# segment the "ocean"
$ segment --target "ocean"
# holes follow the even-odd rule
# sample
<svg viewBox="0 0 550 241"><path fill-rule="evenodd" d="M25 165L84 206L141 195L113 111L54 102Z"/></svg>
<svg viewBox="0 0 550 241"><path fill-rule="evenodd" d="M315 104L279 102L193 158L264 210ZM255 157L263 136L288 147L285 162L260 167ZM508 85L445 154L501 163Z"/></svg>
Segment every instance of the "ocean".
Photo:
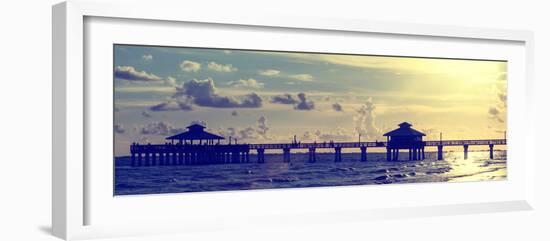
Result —
<svg viewBox="0 0 550 241"><path fill-rule="evenodd" d="M308 153L293 153L290 162L284 164L282 154L265 154L265 163L255 163L256 156L251 154L250 163L240 164L207 165L195 166L151 166L131 167L129 157L115 157L114 195L151 194L261 189L314 187L356 185L412 183L480 181L505 180L507 175L506 166L506 150L494 150L494 159L490 160L488 151L473 151L469 152L467 161L463 159L463 152L444 152L444 160L437 160L437 152L426 152L426 159L414 161L386 161L386 153L368 153L368 162L360 162L360 153L342 153L342 162L334 162L334 153L317 153L317 163L307 163ZM408 157L407 153L402 153L401 158Z"/></svg>

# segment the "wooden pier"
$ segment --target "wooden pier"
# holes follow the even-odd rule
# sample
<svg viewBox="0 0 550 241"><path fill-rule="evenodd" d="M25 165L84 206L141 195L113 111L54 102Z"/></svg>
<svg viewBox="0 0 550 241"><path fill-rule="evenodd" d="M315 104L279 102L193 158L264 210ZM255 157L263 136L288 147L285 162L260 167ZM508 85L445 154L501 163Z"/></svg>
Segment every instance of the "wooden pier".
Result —
<svg viewBox="0 0 550 241"><path fill-rule="evenodd" d="M257 163L265 163L265 150L282 150L283 162L291 162L291 156L292 150L308 150L308 162L316 162L317 150L322 149L334 149L334 161L338 162L342 161L342 149L357 149L361 154L361 161L367 161L367 151L376 148L385 148L388 155L399 158L399 149L393 149L389 147L388 142L322 142L320 143L312 142L310 143L279 143L265 144L199 145L159 144L134 144L130 147L132 163L133 166L176 165L200 165L215 164L250 163L250 152L255 152ZM506 145L506 139L487 139L483 140L454 140L432 141L424 141L423 146L420 151L408 150L409 160L421 160L425 159L425 148L437 148L437 160L443 160L444 147L455 146L462 146L464 149L464 158L467 160L468 146L487 146L489 149L489 158L493 160L494 156L493 151L495 146L501 145ZM391 157L390 160L398 160Z"/></svg>
<svg viewBox="0 0 550 241"><path fill-rule="evenodd" d="M367 151L376 148L385 148L387 161L398 161L400 152L403 148L408 154L408 160L425 160L425 148L437 148L437 160L443 160L444 147L455 146L462 146L464 151L464 159L467 159L469 146L487 146L489 150L489 158L494 159L494 145L506 145L506 139L455 140L426 141L421 140L424 134L411 128L410 124L405 122L400 124L399 128L384 135L388 137L387 141L363 142L316 142L302 143L295 140L291 143L238 144L236 143L220 144L219 140L225 138L203 131L204 127L197 125L189 126L190 131L166 138L173 142L162 144L145 144L133 143L130 148L132 166L181 165L201 165L216 164L249 163L251 150L255 152L258 163L265 163L265 150L281 150L284 162L291 162L291 156L292 150L306 149L308 153L308 162L313 163L317 161L317 149L334 149L334 162L342 162L342 149L357 149L361 154L360 161L367 161ZM193 140L199 140L199 143L194 143ZM213 142L217 139L218 143ZM174 143L175 139L179 142Z"/></svg>

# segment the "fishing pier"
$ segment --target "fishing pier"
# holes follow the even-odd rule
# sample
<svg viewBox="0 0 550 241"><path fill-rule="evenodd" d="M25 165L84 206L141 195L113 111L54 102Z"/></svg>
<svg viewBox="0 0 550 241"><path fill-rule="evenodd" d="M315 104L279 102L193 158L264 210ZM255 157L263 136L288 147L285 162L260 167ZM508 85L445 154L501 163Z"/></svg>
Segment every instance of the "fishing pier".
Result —
<svg viewBox="0 0 550 241"><path fill-rule="evenodd" d="M489 150L489 158L494 159L493 151L495 145L506 145L506 139L464 140L451 140L427 141L421 140L425 134L413 129L409 123L403 121L398 128L383 135L387 137L387 141L363 142L313 142L305 143L294 141L290 143L252 144L237 144L237 140L223 144L219 141L226 138L204 131L205 127L197 124L187 127L189 131L165 138L170 141L163 144L143 144L133 143L130 147L132 166L181 165L197 165L243 163L250 163L250 151L256 153L256 163L265 163L265 150L282 150L283 162L291 162L291 150L308 150L308 162L315 163L318 149L334 149L334 162L342 162L342 149L358 149L361 154L360 161L367 161L367 150L375 148L386 148L386 161L395 161L400 160L400 153L402 149L408 156L408 160L425 160L425 148L437 148L437 160L443 160L444 147L453 146L462 146L464 151L464 159L468 158L468 146L487 146Z"/></svg>

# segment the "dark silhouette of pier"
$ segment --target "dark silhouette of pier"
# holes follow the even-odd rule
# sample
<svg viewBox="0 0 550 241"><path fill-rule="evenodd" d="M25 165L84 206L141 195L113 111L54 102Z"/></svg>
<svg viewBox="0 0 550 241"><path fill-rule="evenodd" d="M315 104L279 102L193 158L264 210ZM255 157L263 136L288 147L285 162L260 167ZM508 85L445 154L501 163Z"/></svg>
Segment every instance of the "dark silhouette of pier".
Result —
<svg viewBox="0 0 550 241"><path fill-rule="evenodd" d="M204 131L204 126L194 124L188 127L189 131L166 138L172 142L162 144L143 144L133 143L130 147L132 166L179 165L197 165L243 163L250 163L250 151L256 152L257 163L265 163L265 150L283 150L283 162L291 162L291 150L308 149L308 162L316 162L317 149L334 149L334 162L342 162L342 149L358 149L361 154L361 161L367 161L367 150L375 148L385 148L387 161L397 161L401 150L405 150L408 155L408 160L425 160L425 148L437 147L437 160L443 160L444 146L462 146L464 150L464 159L468 158L468 146L489 146L489 159L494 159L493 151L495 145L506 145L506 139L455 140L442 140L441 135L439 141L425 141L421 138L426 135L411 128L411 124L403 121L397 129L386 133L387 141L363 142L359 141L355 142L313 142L303 143L295 140L290 143L244 144L237 144L237 140L222 145L219 141L226 138Z"/></svg>

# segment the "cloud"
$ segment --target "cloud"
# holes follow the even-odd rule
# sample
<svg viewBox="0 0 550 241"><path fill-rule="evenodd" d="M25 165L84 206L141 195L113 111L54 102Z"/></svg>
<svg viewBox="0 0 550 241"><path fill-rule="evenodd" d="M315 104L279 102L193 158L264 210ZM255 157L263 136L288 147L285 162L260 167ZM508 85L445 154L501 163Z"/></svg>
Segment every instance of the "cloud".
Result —
<svg viewBox="0 0 550 241"><path fill-rule="evenodd" d="M262 83L258 81L255 79L250 78L248 79L241 79L234 81L230 81L226 84L229 85L235 87L254 88L259 89L264 87L264 83Z"/></svg>
<svg viewBox="0 0 550 241"><path fill-rule="evenodd" d="M241 128L231 127L224 129L217 130L220 134L228 139L231 137L232 139L236 139L241 143L245 141L262 140L271 140L269 133L270 128L267 123L267 117L261 116L257 119L256 126L250 125L252 126L246 126Z"/></svg>
<svg viewBox="0 0 550 241"><path fill-rule="evenodd" d="M146 111L143 111L141 114L142 116L148 118L152 117L151 114Z"/></svg>
<svg viewBox="0 0 550 241"><path fill-rule="evenodd" d="M175 127L171 124L166 122L160 121L156 121L154 122L148 123L147 125L143 126L141 126L140 131L139 129L140 134L147 135L156 135L165 136L177 134L186 130L182 128L177 128Z"/></svg>
<svg viewBox="0 0 550 241"><path fill-rule="evenodd" d="M314 101L308 100L305 93L299 93L297 94L297 98L294 98L291 94L285 93L286 94L277 95L272 97L271 100L272 103L282 104L293 105L295 110L313 110L315 107Z"/></svg>
<svg viewBox="0 0 550 241"><path fill-rule="evenodd" d="M507 96L506 89L505 85L500 85L496 84L494 89L495 89L496 94L495 95L495 103L492 107L491 105L488 110L489 118L495 120L500 123L504 123L506 118L507 102Z"/></svg>
<svg viewBox="0 0 550 241"><path fill-rule="evenodd" d="M260 116L258 120L257 121L257 133L264 139L268 139L268 132L270 128L269 128L267 124L267 120L264 116Z"/></svg>
<svg viewBox="0 0 550 241"><path fill-rule="evenodd" d="M343 110L342 106L338 103L336 103L332 104L332 106L333 110L338 112L342 112Z"/></svg>
<svg viewBox="0 0 550 241"><path fill-rule="evenodd" d="M234 72L238 71L238 69L230 64L225 65L214 62L209 62L207 65L208 69L210 69L219 72Z"/></svg>
<svg viewBox="0 0 550 241"><path fill-rule="evenodd" d="M165 83L169 86L175 87L177 84L176 79L170 76L165 79Z"/></svg>
<svg viewBox="0 0 550 241"><path fill-rule="evenodd" d="M315 131L315 135L319 140L326 141L346 141L350 140L354 138L354 136L342 128L336 128L336 130L329 132L324 133L319 130Z"/></svg>
<svg viewBox="0 0 550 241"><path fill-rule="evenodd" d="M162 81L164 80L160 77L155 75L144 71L139 71L134 68L135 67L129 66L116 66L114 72L115 78L121 79L129 81L141 81L145 82L156 81Z"/></svg>
<svg viewBox="0 0 550 241"><path fill-rule="evenodd" d="M123 125L118 123L114 125L114 129L115 133L120 134L121 134L125 133L125 129Z"/></svg>
<svg viewBox="0 0 550 241"><path fill-rule="evenodd" d="M201 69L201 65L200 63L187 60L184 61L180 63L180 68L182 71L189 72L197 72Z"/></svg>
<svg viewBox="0 0 550 241"><path fill-rule="evenodd" d="M285 94L274 96L272 97L271 101L272 103L285 104L296 104L298 101L291 96L290 94L286 93Z"/></svg>
<svg viewBox="0 0 550 241"><path fill-rule="evenodd" d="M297 74L295 75L289 75L290 78L301 81L313 81L313 76L309 74Z"/></svg>
<svg viewBox="0 0 550 241"><path fill-rule="evenodd" d="M425 134L427 139L439 139L439 134L442 132L437 129L433 128L428 128L424 129L421 129L420 131Z"/></svg>
<svg viewBox="0 0 550 241"><path fill-rule="evenodd" d="M504 121L504 120L501 116L502 114L500 110L496 107L490 107L488 111L490 118L495 120L501 123L505 122Z"/></svg>
<svg viewBox="0 0 550 241"><path fill-rule="evenodd" d="M149 54L144 54L142 57L143 60L146 61L152 61L153 59L153 55Z"/></svg>
<svg viewBox="0 0 550 241"><path fill-rule="evenodd" d="M375 120L376 116L375 111L376 107L371 97L367 98L367 102L358 109L355 116L353 117L354 121L355 127L356 132L367 138L373 139L380 137L381 133L379 128L376 125Z"/></svg>
<svg viewBox="0 0 550 241"><path fill-rule="evenodd" d="M305 93L300 93L296 96L298 96L298 102L294 107L295 110L313 110L315 107L314 102L310 100L307 100Z"/></svg>
<svg viewBox="0 0 550 241"><path fill-rule="evenodd" d="M157 112L160 111L174 111L178 110L189 111L193 110L191 101L187 98L183 97L178 97L176 98L171 98L167 100L156 105L150 107L149 110Z"/></svg>
<svg viewBox="0 0 550 241"><path fill-rule="evenodd" d="M219 95L212 79L209 78L204 80L198 80L194 79L184 83L182 86L176 87L177 93L172 97L177 98L183 97L196 105L205 107L224 108L257 108L262 106L262 99L255 93L251 93L243 96L239 99L232 97Z"/></svg>
<svg viewBox="0 0 550 241"><path fill-rule="evenodd" d="M265 76L271 76L269 77L277 76L281 73L280 72L279 70L271 69L268 69L264 70L260 70L259 69L258 74Z"/></svg>

